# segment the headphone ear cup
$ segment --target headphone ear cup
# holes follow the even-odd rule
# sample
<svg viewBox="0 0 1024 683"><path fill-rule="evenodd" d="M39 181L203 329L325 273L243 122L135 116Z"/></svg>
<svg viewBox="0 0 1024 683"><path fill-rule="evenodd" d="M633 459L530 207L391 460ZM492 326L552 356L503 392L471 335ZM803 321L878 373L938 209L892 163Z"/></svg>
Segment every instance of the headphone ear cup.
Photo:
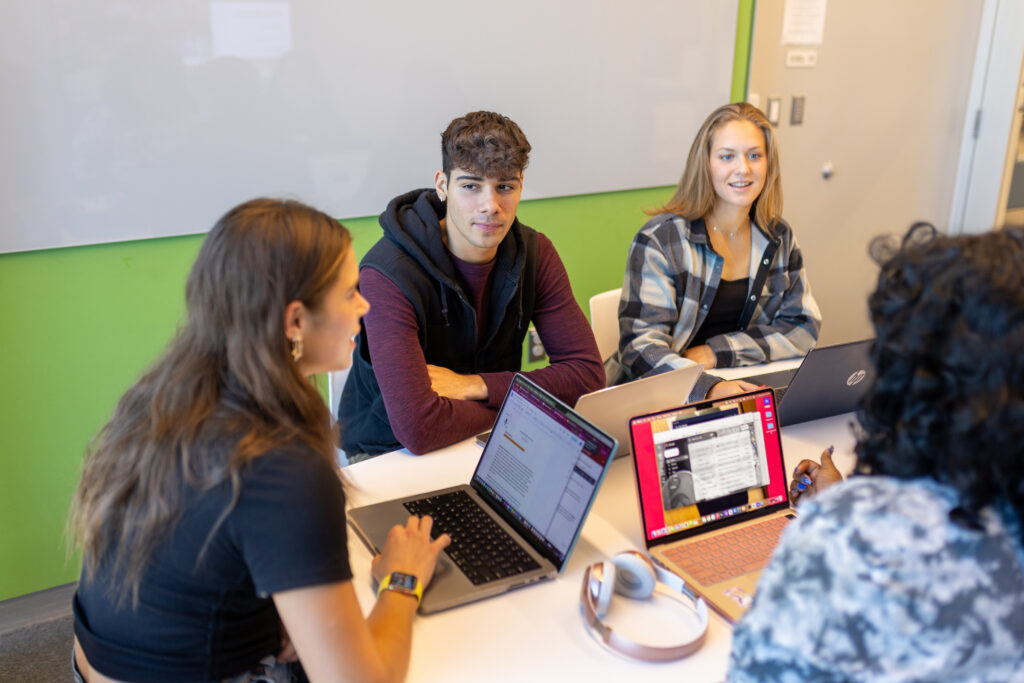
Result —
<svg viewBox="0 0 1024 683"><path fill-rule="evenodd" d="M599 619L603 619L607 614L616 582L616 570L615 566L612 562L606 561L601 563L601 579L598 586L598 590L596 598L595 612Z"/></svg>
<svg viewBox="0 0 1024 683"><path fill-rule="evenodd" d="M615 592L634 599L647 599L653 594L657 581L657 577L650 563L647 559L635 552L625 552L617 555L612 559L615 566Z"/></svg>

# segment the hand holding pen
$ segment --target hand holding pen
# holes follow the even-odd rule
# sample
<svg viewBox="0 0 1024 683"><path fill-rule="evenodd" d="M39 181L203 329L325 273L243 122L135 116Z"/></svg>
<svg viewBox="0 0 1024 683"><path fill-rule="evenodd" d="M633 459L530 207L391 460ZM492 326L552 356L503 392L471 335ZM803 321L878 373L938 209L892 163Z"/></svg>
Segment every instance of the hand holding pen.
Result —
<svg viewBox="0 0 1024 683"><path fill-rule="evenodd" d="M802 460L794 470L793 477L790 486L790 493L791 499L794 503L802 496L811 496L844 479L831 459L835 447L830 445L822 454L820 464L808 459Z"/></svg>

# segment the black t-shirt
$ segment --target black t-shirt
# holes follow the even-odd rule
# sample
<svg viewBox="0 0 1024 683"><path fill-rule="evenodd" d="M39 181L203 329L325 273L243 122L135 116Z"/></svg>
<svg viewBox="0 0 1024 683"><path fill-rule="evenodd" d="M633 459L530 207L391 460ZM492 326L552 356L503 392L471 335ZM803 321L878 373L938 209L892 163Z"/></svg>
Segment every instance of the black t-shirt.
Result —
<svg viewBox="0 0 1024 683"><path fill-rule="evenodd" d="M280 651L280 623L271 595L286 590L348 580L352 577L348 556L344 493L335 469L307 446L295 445L254 458L242 471L241 497L211 539L200 562L196 561L208 535L231 500L231 487L228 481L206 492L186 491L183 516L152 555L141 582L137 609L128 604L116 611L107 591L110 581L109 562L103 561L90 581L83 576L74 600L75 632L92 668L109 677L125 680L172 681L218 680L250 670L262 657Z"/></svg>

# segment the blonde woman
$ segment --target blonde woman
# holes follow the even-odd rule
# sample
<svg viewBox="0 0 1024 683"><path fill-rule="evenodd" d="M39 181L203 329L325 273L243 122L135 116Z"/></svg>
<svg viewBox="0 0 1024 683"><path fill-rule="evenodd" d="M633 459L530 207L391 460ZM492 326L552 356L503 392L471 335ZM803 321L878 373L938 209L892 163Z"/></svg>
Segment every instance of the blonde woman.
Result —
<svg viewBox="0 0 1024 683"><path fill-rule="evenodd" d="M620 356L623 380L648 376L698 362L707 368L743 366L805 355L816 342L820 327L820 312L810 292L801 253L792 230L782 218L782 195L778 152L772 128L760 110L746 102L718 107L703 123L691 147L684 173L673 197L638 232L630 249L620 305ZM754 388L743 381L725 382L704 374L691 393L691 401Z"/></svg>

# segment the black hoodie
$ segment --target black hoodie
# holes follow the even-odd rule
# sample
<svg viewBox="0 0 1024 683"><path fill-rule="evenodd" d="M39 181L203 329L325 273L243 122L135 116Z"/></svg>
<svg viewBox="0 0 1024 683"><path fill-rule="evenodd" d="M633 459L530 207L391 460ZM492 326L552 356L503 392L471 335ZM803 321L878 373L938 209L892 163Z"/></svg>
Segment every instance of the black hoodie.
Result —
<svg viewBox="0 0 1024 683"><path fill-rule="evenodd" d="M534 309L539 258L537 232L515 220L497 251L489 302L489 318L478 342L476 313L442 237L441 221L446 211L433 189L420 189L393 199L379 219L384 235L363 258L359 268L373 268L399 287L414 309L419 325L419 340L426 362L463 374L520 370L523 344ZM351 370L338 407L343 449L350 454L378 454L401 448L392 431L371 362L365 331L360 334Z"/></svg>

